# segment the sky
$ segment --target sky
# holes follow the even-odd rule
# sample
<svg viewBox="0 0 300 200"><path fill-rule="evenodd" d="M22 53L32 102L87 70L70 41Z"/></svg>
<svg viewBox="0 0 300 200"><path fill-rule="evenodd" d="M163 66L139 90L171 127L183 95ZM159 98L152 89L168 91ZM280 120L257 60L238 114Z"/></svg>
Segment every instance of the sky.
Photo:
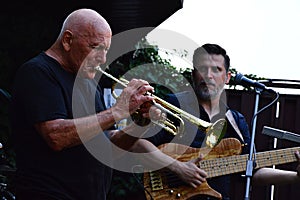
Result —
<svg viewBox="0 0 300 200"><path fill-rule="evenodd" d="M162 42L154 36L158 31L165 30L175 32L188 38L196 44L201 45L205 43L216 43L225 48L231 59L231 66L239 72L243 74L254 74L260 77L276 79L300 80L300 63L298 62L300 55L300 0L198 0L183 0L183 8L179 10L161 24L148 35L149 40L158 45ZM192 51L188 50L190 55ZM177 43L176 39L173 43Z"/></svg>

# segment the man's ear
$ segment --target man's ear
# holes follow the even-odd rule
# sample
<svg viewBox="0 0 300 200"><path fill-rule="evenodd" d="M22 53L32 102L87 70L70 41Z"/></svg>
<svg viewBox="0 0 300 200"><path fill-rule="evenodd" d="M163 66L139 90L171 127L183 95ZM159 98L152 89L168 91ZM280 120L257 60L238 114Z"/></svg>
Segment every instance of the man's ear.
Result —
<svg viewBox="0 0 300 200"><path fill-rule="evenodd" d="M63 33L62 40L62 44L65 50L68 51L70 50L72 42L73 42L73 33L71 31L67 30Z"/></svg>
<svg viewBox="0 0 300 200"><path fill-rule="evenodd" d="M229 70L226 75L226 77L225 84L229 84L229 83L231 76L231 72Z"/></svg>

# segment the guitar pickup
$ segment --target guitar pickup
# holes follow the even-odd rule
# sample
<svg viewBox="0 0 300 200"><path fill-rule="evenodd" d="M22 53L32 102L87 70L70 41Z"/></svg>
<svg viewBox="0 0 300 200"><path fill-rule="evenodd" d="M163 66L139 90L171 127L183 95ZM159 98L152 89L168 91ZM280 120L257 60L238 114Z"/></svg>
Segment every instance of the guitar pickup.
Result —
<svg viewBox="0 0 300 200"><path fill-rule="evenodd" d="M149 172L150 179L152 191L162 190L163 189L163 185L161 176L159 172Z"/></svg>

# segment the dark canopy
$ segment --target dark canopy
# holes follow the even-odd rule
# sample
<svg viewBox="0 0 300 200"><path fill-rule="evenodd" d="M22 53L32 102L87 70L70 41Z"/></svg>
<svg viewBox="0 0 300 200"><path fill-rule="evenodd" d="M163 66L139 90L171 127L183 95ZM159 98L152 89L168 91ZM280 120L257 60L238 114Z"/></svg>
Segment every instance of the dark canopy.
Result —
<svg viewBox="0 0 300 200"><path fill-rule="evenodd" d="M13 0L1 5L0 12L0 16L1 29L0 36L1 42L0 55L0 88L10 90L11 81L16 69L26 60L39 52L48 48L55 40L60 30L62 22L69 13L76 9L85 7L95 9L105 17L111 26L114 35L130 29L144 27L156 27L178 10L182 8L183 4L182 0L100 0L72 1L68 0L52 1L31 1ZM136 36L132 42L140 39L145 35L141 34Z"/></svg>

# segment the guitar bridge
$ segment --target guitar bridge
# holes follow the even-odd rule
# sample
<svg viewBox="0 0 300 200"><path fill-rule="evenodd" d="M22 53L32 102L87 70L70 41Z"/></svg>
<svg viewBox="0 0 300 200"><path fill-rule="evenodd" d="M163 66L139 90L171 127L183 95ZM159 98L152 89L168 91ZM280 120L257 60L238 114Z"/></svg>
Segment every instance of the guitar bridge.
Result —
<svg viewBox="0 0 300 200"><path fill-rule="evenodd" d="M162 190L163 189L163 185L161 176L159 172L158 172L152 171L154 172L149 172L150 179L152 191Z"/></svg>

